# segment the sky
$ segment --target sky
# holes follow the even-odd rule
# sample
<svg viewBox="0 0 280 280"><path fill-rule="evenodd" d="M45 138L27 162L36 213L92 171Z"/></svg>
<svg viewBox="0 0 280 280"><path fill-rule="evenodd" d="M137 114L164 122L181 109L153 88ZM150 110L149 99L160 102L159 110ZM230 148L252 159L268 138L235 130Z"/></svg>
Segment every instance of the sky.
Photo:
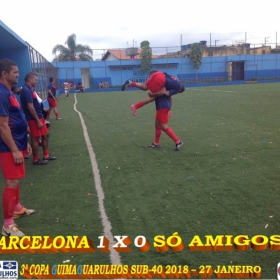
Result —
<svg viewBox="0 0 280 280"><path fill-rule="evenodd" d="M1 1L0 12L0 20L21 38L28 43L49 61L53 60L54 56L52 52L53 47L58 44L64 45L69 35L76 34L76 43L90 46L93 50L93 59L100 59L102 54L108 49L116 48L139 47L141 42L146 40L150 42L150 46L157 52L164 48L170 51L173 47L198 42L202 40L207 41L207 45L215 45L222 45L235 44L244 42L254 44L271 44L275 47L280 38L279 9L272 3L266 6L265 2L238 0L233 1L215 0L201 0L197 1L181 0L166 1L160 0L143 0L139 1L119 0L104 1L94 0L65 1L55 0L14 0L12 1ZM0 41L5 39L0 37Z"/></svg>

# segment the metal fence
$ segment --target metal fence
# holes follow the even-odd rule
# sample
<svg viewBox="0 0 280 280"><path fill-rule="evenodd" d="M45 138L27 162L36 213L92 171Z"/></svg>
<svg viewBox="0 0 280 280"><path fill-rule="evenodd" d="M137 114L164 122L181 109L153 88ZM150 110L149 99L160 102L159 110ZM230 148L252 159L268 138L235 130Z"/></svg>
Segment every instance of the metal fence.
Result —
<svg viewBox="0 0 280 280"><path fill-rule="evenodd" d="M278 39L277 32L263 33L242 32L238 33L219 33L197 34L179 34L177 40L169 40L178 44L167 47L154 47L151 43L152 55L152 59L151 68L159 71L163 71L177 76L184 83L206 83L242 80L279 79L280 75L280 43L278 47ZM56 63L59 68L59 74L61 81L65 80L72 81L75 83L80 82L87 88L96 88L100 82L106 83L111 87L117 87L122 84L125 80L130 79L137 82L145 82L148 77L148 71L141 70L140 47L133 45L134 47L105 49L92 49L93 53L93 61L89 62L80 62ZM199 69L197 76L189 57L192 43L198 43L201 47L203 59L203 63Z"/></svg>
<svg viewBox="0 0 280 280"><path fill-rule="evenodd" d="M31 71L37 74L37 82L36 89L35 87L36 92L41 94L42 98L46 98L48 89L49 79L50 77L54 77L55 81L56 88L59 89L58 81L59 83L58 74L58 70L37 51L31 46L29 44L29 51L31 66Z"/></svg>

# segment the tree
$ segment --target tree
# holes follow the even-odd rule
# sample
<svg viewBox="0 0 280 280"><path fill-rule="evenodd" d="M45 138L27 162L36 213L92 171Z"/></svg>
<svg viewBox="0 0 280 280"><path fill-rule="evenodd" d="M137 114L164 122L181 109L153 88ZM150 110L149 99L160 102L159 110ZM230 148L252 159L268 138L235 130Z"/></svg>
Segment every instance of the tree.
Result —
<svg viewBox="0 0 280 280"><path fill-rule="evenodd" d="M142 41L140 45L141 51L140 55L141 59L141 69L145 71L150 70L151 70L152 53L152 49L151 49L149 41Z"/></svg>
<svg viewBox="0 0 280 280"><path fill-rule="evenodd" d="M197 80L197 71L201 65L202 52L200 47L198 43L193 43L191 46L191 48L190 59L193 64L193 67L196 71L196 82Z"/></svg>
<svg viewBox="0 0 280 280"><path fill-rule="evenodd" d="M89 61L93 60L92 57L92 53L93 55L92 49L87 45L76 44L76 36L77 35L73 34L69 36L68 37L65 43L66 47L62 45L57 45L53 48L52 53L56 57L52 60L54 61Z"/></svg>

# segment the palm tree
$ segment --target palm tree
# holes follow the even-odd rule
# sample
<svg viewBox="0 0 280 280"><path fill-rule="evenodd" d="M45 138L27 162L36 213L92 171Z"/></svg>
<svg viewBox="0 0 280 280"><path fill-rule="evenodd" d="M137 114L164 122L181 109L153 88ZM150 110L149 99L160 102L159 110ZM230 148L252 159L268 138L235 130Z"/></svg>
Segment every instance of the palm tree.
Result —
<svg viewBox="0 0 280 280"><path fill-rule="evenodd" d="M58 44L53 48L52 53L56 57L52 60L54 61L88 61L93 60L92 55L93 53L91 48L87 45L76 44L76 36L77 35L73 34L69 36L68 37L65 43L66 47L63 45Z"/></svg>

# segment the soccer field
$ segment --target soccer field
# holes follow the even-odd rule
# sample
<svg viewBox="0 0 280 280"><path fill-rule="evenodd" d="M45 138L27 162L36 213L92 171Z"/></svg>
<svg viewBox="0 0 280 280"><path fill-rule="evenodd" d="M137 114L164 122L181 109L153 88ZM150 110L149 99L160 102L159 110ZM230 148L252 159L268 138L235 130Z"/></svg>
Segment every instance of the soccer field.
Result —
<svg viewBox="0 0 280 280"><path fill-rule="evenodd" d="M187 88L185 92L173 97L172 114L169 125L184 143L180 151L174 151L175 145L166 134L162 133L160 148L155 150L146 147L154 141L155 104L149 104L138 110L136 118L131 114L130 105L144 98L147 93L139 91L126 91L71 94L67 99L63 94L59 99L59 111L63 121L51 119L50 136L50 154L58 157L57 161L51 162L45 166L32 166L32 159L26 160L27 173L21 184L22 203L27 207L34 208L37 212L32 216L16 220L24 234L49 236L68 235L88 236L94 242L96 253L89 253L0 255L2 259L14 259L21 263L43 263L47 264L62 263L66 260L73 264L110 264L109 254L100 252L96 247L99 243L98 236L105 236L90 159L79 115L74 111L75 95L77 100L76 107L83 117L99 170L104 199L104 207L114 235L127 235L133 240L140 235L145 236L152 246L147 253L140 252L132 242L130 253L120 253L121 264L174 265L187 265L191 268L198 268L202 265L243 265L260 266L262 270L261 278L275 279L277 264L280 260L279 252L267 249L260 251L250 249L243 251L236 250L228 251L192 251L187 247L195 236L199 236L204 244L206 235L216 236L221 235L246 235L250 238L257 235L271 236L280 234L280 205L279 201L280 163L279 155L280 131L280 100L279 83L264 84ZM185 246L181 252L157 252L152 244L156 235L170 236L176 232L180 234Z"/></svg>

